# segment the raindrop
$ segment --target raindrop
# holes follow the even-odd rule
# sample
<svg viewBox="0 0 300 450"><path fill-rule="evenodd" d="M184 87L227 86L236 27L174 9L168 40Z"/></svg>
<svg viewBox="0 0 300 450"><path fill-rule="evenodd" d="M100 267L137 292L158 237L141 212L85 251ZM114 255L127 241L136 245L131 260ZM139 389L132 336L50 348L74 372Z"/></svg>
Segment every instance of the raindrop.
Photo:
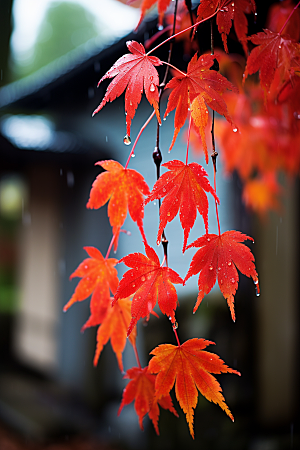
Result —
<svg viewBox="0 0 300 450"><path fill-rule="evenodd" d="M67 174L67 183L68 187L72 188L74 185L75 180L74 179L74 175L72 171L68 171Z"/></svg>
<svg viewBox="0 0 300 450"><path fill-rule="evenodd" d="M232 283L235 283L235 279L233 277L231 280Z"/></svg>
<svg viewBox="0 0 300 450"><path fill-rule="evenodd" d="M155 202L154 200L153 205L156 205L156 201Z"/></svg>
<svg viewBox="0 0 300 450"><path fill-rule="evenodd" d="M255 280L254 283L256 285L258 285L258 280Z"/></svg>
<svg viewBox="0 0 300 450"><path fill-rule="evenodd" d="M142 283L143 282L145 281L145 277L143 275L141 278Z"/></svg>
<svg viewBox="0 0 300 450"><path fill-rule="evenodd" d="M90 99L94 97L95 96L95 92L93 87L89 87L88 90L88 98Z"/></svg>
<svg viewBox="0 0 300 450"><path fill-rule="evenodd" d="M170 217L171 213L169 212L168 211L167 216Z"/></svg>
<svg viewBox="0 0 300 450"><path fill-rule="evenodd" d="M130 136L129 136L126 134L123 140L123 141L125 145L129 145L131 144L131 140Z"/></svg>
<svg viewBox="0 0 300 450"><path fill-rule="evenodd" d="M176 320L175 323L173 325L173 329L176 330L178 328L178 324Z"/></svg>
<svg viewBox="0 0 300 450"><path fill-rule="evenodd" d="M281 45L279 45L279 49L281 49Z"/></svg>
<svg viewBox="0 0 300 450"><path fill-rule="evenodd" d="M94 71L97 72L95 73L100 72L100 62L98 61L97 60L94 64Z"/></svg>
<svg viewBox="0 0 300 450"><path fill-rule="evenodd" d="M164 116L163 121L166 121L166 117L165 118Z"/></svg>
<svg viewBox="0 0 300 450"><path fill-rule="evenodd" d="M158 24L158 30L161 31L162 31L164 27L163 26L161 23L159 26Z"/></svg>
<svg viewBox="0 0 300 450"><path fill-rule="evenodd" d="M135 286L135 284L132 284L133 289Z"/></svg>
<svg viewBox="0 0 300 450"><path fill-rule="evenodd" d="M209 269L211 272L213 270L213 266L210 266Z"/></svg>
<svg viewBox="0 0 300 450"><path fill-rule="evenodd" d="M131 156L133 159L135 156L134 152Z"/></svg>
<svg viewBox="0 0 300 450"><path fill-rule="evenodd" d="M149 87L150 92L155 92L155 87L154 83L151 83L150 88Z"/></svg>
<svg viewBox="0 0 300 450"><path fill-rule="evenodd" d="M233 131L234 132L236 133L238 130L237 128L234 128Z"/></svg>
<svg viewBox="0 0 300 450"><path fill-rule="evenodd" d="M231 266L232 264L232 262L230 260L228 263L228 266Z"/></svg>
<svg viewBox="0 0 300 450"><path fill-rule="evenodd" d="M210 238L208 236L207 241L210 242Z"/></svg>

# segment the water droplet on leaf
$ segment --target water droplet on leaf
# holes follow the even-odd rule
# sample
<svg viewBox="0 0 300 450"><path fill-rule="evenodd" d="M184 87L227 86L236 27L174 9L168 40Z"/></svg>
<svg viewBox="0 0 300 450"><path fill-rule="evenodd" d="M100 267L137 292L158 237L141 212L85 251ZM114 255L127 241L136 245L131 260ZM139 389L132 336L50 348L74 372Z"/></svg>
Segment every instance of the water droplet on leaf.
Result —
<svg viewBox="0 0 300 450"><path fill-rule="evenodd" d="M150 91L151 92L155 92L155 86L152 82L149 89Z"/></svg>
<svg viewBox="0 0 300 450"><path fill-rule="evenodd" d="M124 137L123 141L125 145L130 145L131 143L131 139L129 135L128 137L127 133Z"/></svg>
<svg viewBox="0 0 300 450"><path fill-rule="evenodd" d="M231 266L232 264L232 262L230 260L228 263L228 266Z"/></svg>
<svg viewBox="0 0 300 450"><path fill-rule="evenodd" d="M178 328L178 324L176 320L175 323L173 325L173 329L176 330Z"/></svg>
<svg viewBox="0 0 300 450"><path fill-rule="evenodd" d="M141 278L142 283L143 282L145 281L145 277L143 275Z"/></svg>
<svg viewBox="0 0 300 450"><path fill-rule="evenodd" d="M234 128L233 131L234 132L236 133L238 130L237 128Z"/></svg>

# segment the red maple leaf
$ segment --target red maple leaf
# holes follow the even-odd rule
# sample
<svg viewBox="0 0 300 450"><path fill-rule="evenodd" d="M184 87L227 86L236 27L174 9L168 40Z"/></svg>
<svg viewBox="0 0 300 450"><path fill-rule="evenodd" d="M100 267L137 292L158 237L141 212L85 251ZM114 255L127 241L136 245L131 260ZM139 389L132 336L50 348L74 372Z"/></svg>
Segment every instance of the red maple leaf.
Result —
<svg viewBox="0 0 300 450"><path fill-rule="evenodd" d="M122 299L113 307L108 307L107 312L102 323L99 327L97 333L97 345L94 360L94 366L96 366L103 348L107 343L109 339L113 350L116 355L120 371L123 372L122 354L125 348L127 337L127 331L131 318L130 310L131 308L131 299ZM132 345L135 346L136 336L136 328L134 328L129 338Z"/></svg>
<svg viewBox="0 0 300 450"><path fill-rule="evenodd" d="M180 222L184 230L184 236L183 251L185 251L187 241L190 231L194 224L196 219L197 211L202 215L204 222L206 231L208 234L208 202L206 192L210 192L219 204L219 200L214 190L207 179L207 174L201 165L195 163L185 164L178 160L174 160L162 165L170 170L159 177L145 203L146 204L151 201L165 197L160 208L160 221L157 239L159 245L162 233L167 223L172 221L179 211Z"/></svg>
<svg viewBox="0 0 300 450"><path fill-rule="evenodd" d="M169 88L173 89L169 96L165 117L176 108L175 117L175 129L170 149L171 150L174 144L178 134L185 122L190 108L194 125L199 128L202 135L201 128L205 128L205 123L203 123L203 115L208 115L206 104L210 106L215 111L222 115L232 124L231 118L228 113L226 104L221 94L228 90L238 91L224 76L214 70L210 70L214 63L215 56L206 54L201 56L197 60L197 54L195 54L188 65L186 74L182 72L170 80L165 88ZM194 102L197 97L200 97L196 103Z"/></svg>
<svg viewBox="0 0 300 450"><path fill-rule="evenodd" d="M248 53L247 44L248 22L245 14L256 13L256 6L254 0L201 0L200 4L197 11L197 22L210 16L213 12L218 10L216 22L217 20L218 29L222 37L224 48L228 54L227 37L231 29L233 22L236 35L243 47L246 56Z"/></svg>
<svg viewBox="0 0 300 450"><path fill-rule="evenodd" d="M108 209L108 215L110 222L115 234L119 228L123 225L127 215L127 209L132 219L136 222L144 240L145 238L143 227L144 207L144 196L149 195L150 191L148 186L141 174L134 170L130 169L126 169L118 162L111 160L97 162L96 164L107 170L99 175L98 175L92 186L89 200L87 204L87 208L92 208L97 209L101 207L109 200Z"/></svg>
<svg viewBox="0 0 300 450"><path fill-rule="evenodd" d="M119 282L116 269L114 267L118 262L118 260L113 258L105 259L104 258L99 250L93 247L83 247L90 257L84 260L72 274L70 278L78 277L82 278L79 282L74 293L69 301L64 307L63 311L67 311L71 305L78 301L82 301L89 297L92 294L90 305L91 316L85 324L82 329L83 330L91 326L99 325L105 317L107 310L110 305L110 291L115 294Z"/></svg>
<svg viewBox="0 0 300 450"><path fill-rule="evenodd" d="M155 110L158 121L161 123L158 104L159 98L158 90L159 80L158 73L154 66L158 66L162 64L158 57L148 56L145 52L144 46L134 41L128 41L126 44L131 53L121 56L99 81L98 86L104 79L116 77L110 84L102 101L92 114L94 115L99 112L108 101L112 102L126 90L125 97L125 103L126 125L127 134L130 138L130 133L131 121L140 102L143 90L144 90L147 99Z"/></svg>
<svg viewBox="0 0 300 450"><path fill-rule="evenodd" d="M149 245L145 243L146 256L140 253L136 253L130 254L122 258L119 262L123 262L132 269L126 272L121 280L114 298L113 305L117 300L134 295L132 302L131 313L132 318L129 326L127 335L129 336L137 322L141 318L148 317L155 306L157 301L162 313L167 315L174 324L175 322L175 312L177 304L177 295L176 290L173 284L182 284L183 280L177 273L168 267L162 267L156 253Z"/></svg>
<svg viewBox="0 0 300 450"><path fill-rule="evenodd" d="M228 407L225 402L220 385L216 379L211 373L217 374L224 373L234 373L240 376L239 372L230 368L215 354L204 351L202 350L214 342L195 338L187 341L180 346L176 346L169 344L160 345L150 353L155 356L150 360L149 367L149 372L157 374L155 385L155 395L158 400L162 397L168 395L174 384L176 397L185 414L191 435L194 439L193 420L194 422L194 410L197 404L198 398L198 390L206 399L219 405L233 421L233 417Z"/></svg>
<svg viewBox="0 0 300 450"><path fill-rule="evenodd" d="M124 406L129 404L135 400L135 409L139 419L140 428L143 430L143 419L146 414L148 414L154 426L157 435L159 435L158 423L159 415L159 406L172 412L177 418L178 415L172 403L172 400L169 393L163 396L158 400L155 396L155 382L156 376L148 372L148 367L143 368L133 367L127 371L124 378L132 380L127 385L123 392L122 401L118 413L119 416Z"/></svg>
<svg viewBox="0 0 300 450"><path fill-rule="evenodd" d="M253 241L253 238L234 230L227 231L220 235L208 234L201 237L187 247L187 249L193 247L201 247L194 256L187 274L184 280L184 283L193 275L199 274L198 284L199 288L199 292L193 312L196 311L205 294L209 293L215 284L217 277L220 289L227 302L230 309L233 321L235 321L234 302L234 296L237 290L238 286L239 277L237 269L245 275L252 278L256 286L257 292L259 294L258 276L255 268L254 257L249 248L245 245L240 243L248 239Z"/></svg>
<svg viewBox="0 0 300 450"><path fill-rule="evenodd" d="M266 94L269 91L275 75L275 71L279 69L281 81L283 84L290 76L290 71L295 59L299 59L300 55L300 45L293 40L287 35L284 36L278 33L275 33L267 29L249 37L250 41L258 46L253 49L248 58L245 73L245 80L248 74L253 74L259 71L261 85Z"/></svg>
<svg viewBox="0 0 300 450"><path fill-rule="evenodd" d="M141 13L139 21L136 27L136 30L142 22L147 11L157 2L157 7L159 15L159 24L162 24L162 20L163 16L169 5L171 1L172 0L143 0L143 1L141 5Z"/></svg>
<svg viewBox="0 0 300 450"><path fill-rule="evenodd" d="M284 29L282 30L283 34L287 34L298 42L300 37L300 14L299 7L294 11L295 5L293 0L284 0L270 6L268 10L268 15L267 19L266 28L274 32L280 32L283 26L285 25ZM293 12L291 17L288 16Z"/></svg>

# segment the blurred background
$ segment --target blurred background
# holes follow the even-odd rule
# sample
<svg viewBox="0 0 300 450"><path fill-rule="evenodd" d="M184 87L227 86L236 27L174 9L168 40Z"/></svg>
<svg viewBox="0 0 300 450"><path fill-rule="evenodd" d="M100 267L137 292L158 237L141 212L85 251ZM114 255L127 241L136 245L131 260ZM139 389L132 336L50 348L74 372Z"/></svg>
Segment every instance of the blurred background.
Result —
<svg viewBox="0 0 300 450"><path fill-rule="evenodd" d="M299 179L281 178L283 194L280 209L266 213L263 219L246 209L242 200L242 184L236 172L224 177L222 160L218 161L218 194L221 200L220 217L222 230L235 229L254 237L255 243L250 245L255 257L261 285L261 296L256 298L253 282L241 275L236 300L237 322L233 324L225 301L217 287L206 297L195 315L191 313L197 294L197 277L191 278L184 289L178 289L180 307L177 313L179 340L201 337L216 342L215 352L229 365L243 373L241 378L226 374L218 377L228 404L235 417L235 424L231 422L221 409L201 398L195 411L195 442L190 437L184 415L174 400L179 419L162 409L159 422L160 434L158 438L147 416L144 420L144 433L140 429L133 405L126 406L118 418L117 413L125 384L109 343L105 348L95 369L92 363L95 349L96 329L80 330L89 315L89 301L77 303L64 315L63 308L72 295L77 282L68 280L71 274L85 257L84 246L95 246L105 255L111 238L111 231L105 207L97 211L86 209L90 188L100 169L93 164L102 159L115 159L124 165L130 152L123 142L125 131L124 101L121 96L92 119L91 114L103 98L107 84L96 89L98 81L117 59L125 53L127 40L146 41L158 32L155 9L144 21L137 33L132 33L140 16L137 2L131 7L113 0L77 0L60 2L49 0L0 0L0 350L0 450L27 450L168 449L177 448L275 450L300 449L299 418ZM153 318L146 327L139 323L137 341L143 367L147 364L149 352L162 342L174 343L174 335L166 317ZM151 155L155 146L156 125L153 120L142 135L131 167L141 172L150 186L154 185L156 174ZM182 230L177 217L167 228L170 266L184 278L193 254L191 250L181 255ZM161 148L164 161L183 158L186 150L180 135L170 156L167 151L172 140L173 118L171 113L161 130ZM116 259L135 251L143 251L143 246L135 224L128 218L124 226L132 236L121 236ZM150 245L155 246L159 205L151 204L145 208L145 229ZM255 22L249 19L249 35L258 32L265 26L268 8L275 2L267 1L257 5L258 14ZM152 109L143 98L132 126L132 138L136 136ZM184 41L178 41L172 62L180 67L188 60ZM125 371L136 364L132 349L128 344L124 354ZM201 216L190 234L190 243L205 232ZM201 37L201 52L210 49L209 29L205 29ZM241 55L244 51L235 39L229 41L229 51ZM209 224L212 234L217 230L214 209L211 203ZM192 155L199 164L206 164L199 152ZM163 48L154 54L166 60ZM216 36L216 46L222 47L221 40ZM212 181L211 162L207 170ZM126 270L119 267L119 277Z"/></svg>

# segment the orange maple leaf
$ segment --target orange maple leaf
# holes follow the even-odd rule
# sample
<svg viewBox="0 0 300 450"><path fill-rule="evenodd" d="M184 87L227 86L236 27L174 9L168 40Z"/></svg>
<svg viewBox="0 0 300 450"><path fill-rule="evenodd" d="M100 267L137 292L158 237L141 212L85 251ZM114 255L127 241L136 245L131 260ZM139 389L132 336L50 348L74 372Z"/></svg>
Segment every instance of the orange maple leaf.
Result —
<svg viewBox="0 0 300 450"><path fill-rule="evenodd" d="M189 109L195 126L199 128L199 133L204 136L203 131L207 121L208 112L206 104L214 110L225 117L233 126L232 121L228 113L226 104L221 94L228 90L238 91L227 79L217 72L211 69L214 65L215 56L207 54L201 56L197 60L197 54L195 54L188 65L186 74L182 72L171 79L166 86L165 89L169 88L173 89L169 96L165 117L176 108L174 124L175 124L175 129L172 142L169 150L171 150L176 140L178 134L180 130L185 123ZM205 159L208 161L207 154Z"/></svg>
<svg viewBox="0 0 300 450"><path fill-rule="evenodd" d="M131 53L126 54L119 58L100 80L98 86L104 79L116 77L110 84L102 101L93 113L93 116L100 111L107 102L111 102L121 95L126 88L125 99L125 107L127 134L130 138L130 133L131 121L134 116L139 103L140 103L143 90L145 91L146 97L149 102L153 107L156 113L157 119L161 124L158 102L159 98L158 90L159 80L158 72L155 68L163 63L156 57L146 55L144 46L134 41L128 41L126 44Z"/></svg>
<svg viewBox="0 0 300 450"><path fill-rule="evenodd" d="M126 169L118 162L111 160L97 162L96 164L104 168L106 171L98 175L92 186L89 200L87 204L87 208L92 208L97 209L101 207L109 201L108 208L108 215L110 222L115 234L124 223L128 210L133 221L137 223L144 240L146 240L143 227L144 207L144 196L149 196L150 190L142 175L133 169Z"/></svg>
<svg viewBox="0 0 300 450"><path fill-rule="evenodd" d="M78 277L82 278L79 282L74 293L68 303L64 306L63 310L67 311L71 305L78 301L82 301L89 297L92 294L90 305L91 316L85 324L82 329L83 330L91 326L99 325L103 320L110 305L110 290L113 295L116 291L119 282L117 274L117 270L113 267L118 263L118 260L113 258L105 259L104 258L99 250L93 247L83 247L90 257L84 260L72 274L70 278Z"/></svg>
<svg viewBox="0 0 300 450"><path fill-rule="evenodd" d="M233 373L240 375L238 371L230 368L215 354L202 350L210 345L215 343L202 339L193 338L179 346L175 346L170 344L163 344L154 349L150 354L154 355L149 364L149 372L157 374L155 385L155 395L158 400L162 397L168 395L174 384L176 397L185 414L191 435L194 439L193 420L194 422L194 410L197 404L198 398L198 390L206 399L219 405L234 422L234 419L223 397L221 387L219 383L211 373L217 374L224 373Z"/></svg>
<svg viewBox="0 0 300 450"><path fill-rule="evenodd" d="M276 176L274 172L269 172L251 179L246 180L245 184L244 184L242 197L247 207L248 207L257 213L263 218L265 218L267 211L271 210L280 211L280 204L278 200L278 197L281 192L281 188L277 181Z"/></svg>
<svg viewBox="0 0 300 450"><path fill-rule="evenodd" d="M154 426L157 435L159 435L158 423L159 415L159 406L172 412L177 418L178 415L173 405L169 392L158 400L155 396L155 382L156 376L148 372L148 367L143 368L133 367L126 372L124 378L132 380L127 385L123 392L122 401L118 413L119 416L124 406L129 404L135 399L135 409L139 419L140 428L143 430L143 419L146 414L148 414Z"/></svg>
<svg viewBox="0 0 300 450"><path fill-rule="evenodd" d="M210 192L219 204L219 200L214 190L207 179L207 174L201 165L195 163L185 164L178 160L174 160L162 165L170 170L159 177L145 203L146 204L151 201L165 197L160 208L160 221L157 239L159 245L162 233L167 223L172 221L179 211L180 221L184 231L184 236L183 251L185 251L187 241L190 231L194 224L196 219L197 211L202 215L204 221L206 232L208 232L208 202L206 192Z"/></svg>
<svg viewBox="0 0 300 450"><path fill-rule="evenodd" d="M131 315L130 311L131 307L131 299L120 299L114 307L108 307L107 312L102 323L99 327L97 333L97 345L93 364L96 366L103 348L107 343L109 339L113 350L116 355L120 371L123 372L122 354L125 348L127 337L127 330L131 319ZM135 346L136 336L136 328L134 328L129 338L132 345Z"/></svg>
<svg viewBox="0 0 300 450"><path fill-rule="evenodd" d="M145 243L146 256L140 253L136 253L130 254L122 258L119 262L123 262L132 269L126 272L121 280L114 298L113 305L117 300L134 295L132 302L131 312L132 318L129 326L127 335L129 336L137 322L141 318L149 316L156 304L157 300L161 311L168 316L173 323L175 323L175 312L177 305L177 295L176 290L173 284L182 284L183 280L177 273L168 267L162 267L156 253L149 245Z"/></svg>
<svg viewBox="0 0 300 450"><path fill-rule="evenodd" d="M204 296L209 293L215 284L217 277L220 289L227 302L231 312L232 321L235 321L234 302L234 296L237 290L238 286L239 277L237 269L245 275L252 278L256 286L257 293L259 294L258 276L255 268L254 257L249 248L245 245L241 243L248 239L253 241L253 238L234 230L227 231L220 235L212 234L207 234L201 237L188 246L187 249L193 247L201 247L194 256L187 274L184 280L184 284L192 275L195 275L200 272L198 281L199 291L196 303L193 312L195 313Z"/></svg>

